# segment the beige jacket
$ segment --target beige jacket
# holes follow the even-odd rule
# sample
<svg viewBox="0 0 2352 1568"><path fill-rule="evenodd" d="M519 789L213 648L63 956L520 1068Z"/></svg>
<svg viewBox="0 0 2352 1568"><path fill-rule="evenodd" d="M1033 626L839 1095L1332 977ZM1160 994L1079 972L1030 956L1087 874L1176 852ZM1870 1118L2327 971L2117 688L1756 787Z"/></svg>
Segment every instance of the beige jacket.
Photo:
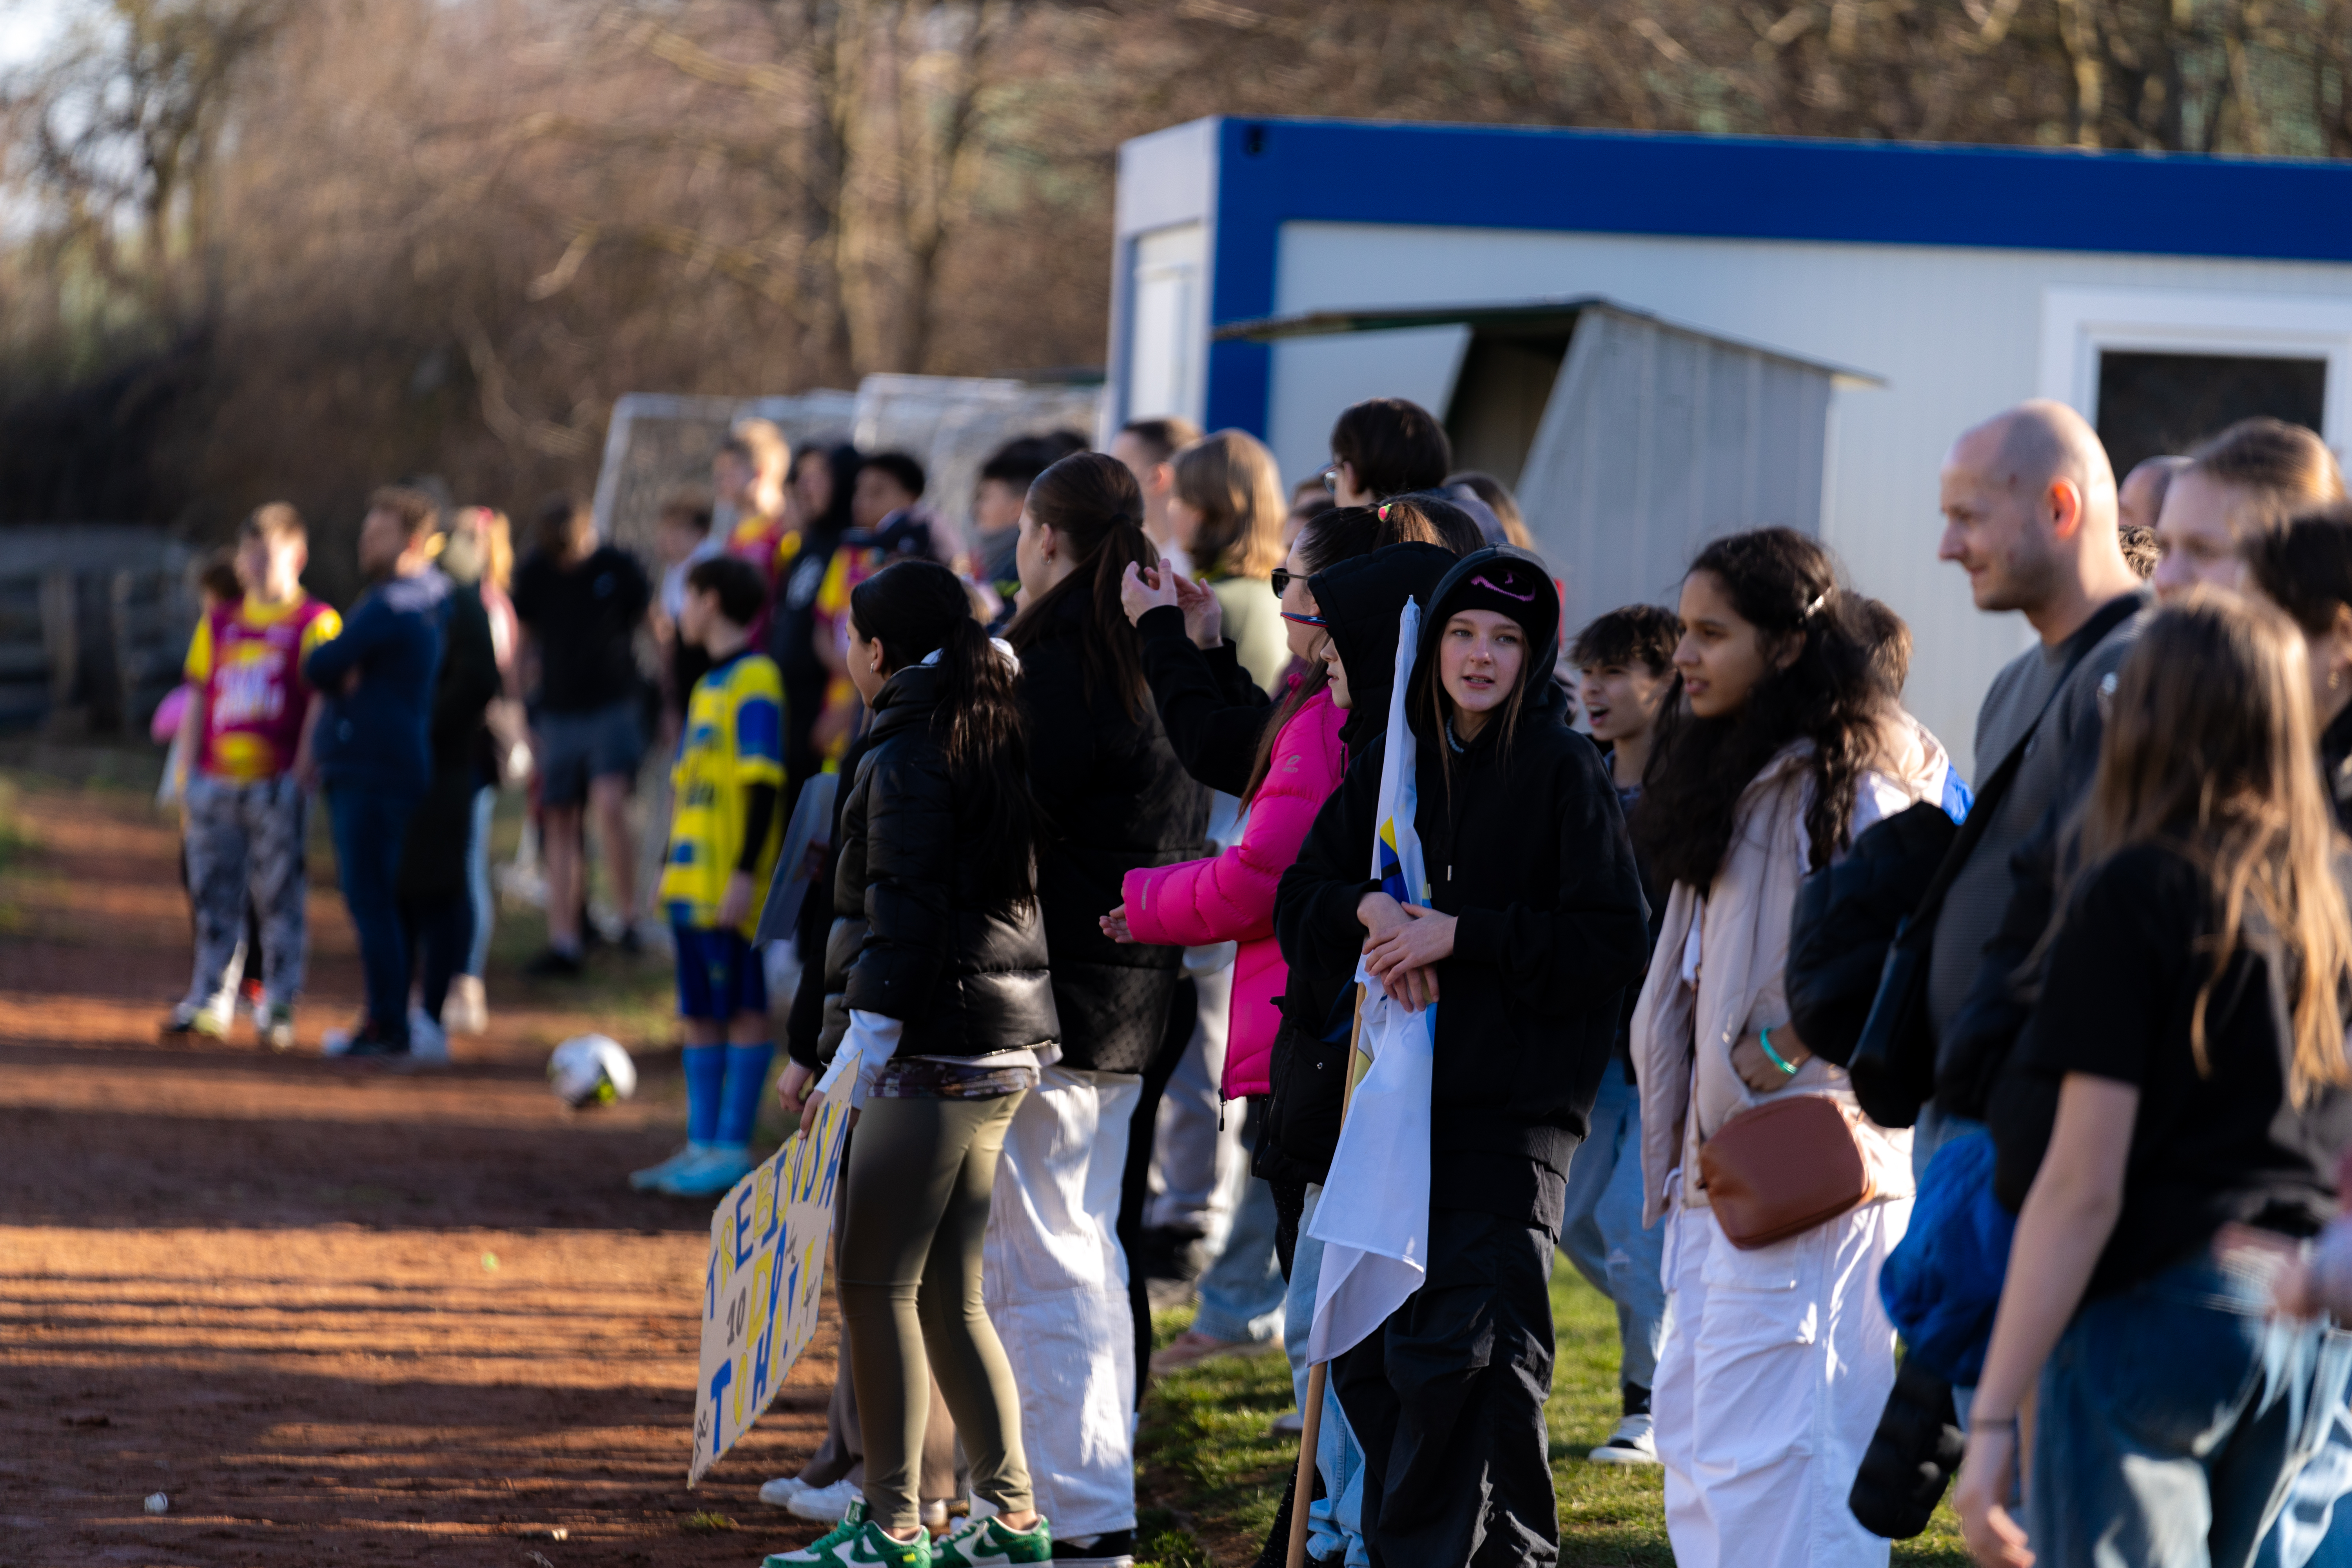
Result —
<svg viewBox="0 0 2352 1568"><path fill-rule="evenodd" d="M1804 767L1811 743L1800 741L1769 761L1740 797L1737 834L1706 896L1689 884L1675 882L1632 1026L1632 1049L1640 1083L1645 1226L1666 1212L1669 1176L1680 1168L1685 1206L1706 1207L1705 1194L1696 1186L1698 1147L1729 1118L1767 1100L1811 1091L1854 1103L1844 1070L1818 1058L1806 1061L1786 1088L1763 1096L1748 1089L1730 1065L1730 1049L1742 1034L1788 1022L1784 976L1795 896L1810 867L1803 817L1813 785ZM1859 779L1853 834L1921 800L1940 799L1950 763L1940 743L1917 721L1899 711L1887 726L1880 763ZM1861 1119L1863 1151L1881 1198L1906 1196L1912 1191L1909 1131L1885 1130ZM1685 981L1685 949L1695 922L1701 930L1696 986Z"/></svg>

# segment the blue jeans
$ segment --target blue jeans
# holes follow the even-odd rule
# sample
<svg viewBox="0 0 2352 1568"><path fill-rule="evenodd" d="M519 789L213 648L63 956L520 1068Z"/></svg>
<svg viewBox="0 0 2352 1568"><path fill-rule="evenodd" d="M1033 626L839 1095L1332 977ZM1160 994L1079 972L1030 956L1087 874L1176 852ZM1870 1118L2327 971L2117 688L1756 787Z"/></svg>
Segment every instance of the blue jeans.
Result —
<svg viewBox="0 0 2352 1568"><path fill-rule="evenodd" d="M1284 1333L1286 1287L1281 1274L1275 1244L1277 1217L1271 1188L1263 1178L1249 1176L1217 1258L1198 1282L1199 1305L1192 1331L1223 1342L1258 1343ZM1243 1146L1255 1147L1261 1100L1252 1100Z"/></svg>
<svg viewBox="0 0 2352 1568"><path fill-rule="evenodd" d="M1370 1559L1362 1531L1364 1458L1327 1376L1326 1395L1318 1428L1317 1463L1327 1496L1311 1505L1307 1556L1319 1561L1343 1560L1348 1568L1369 1568ZM1322 1189L1311 1184L1307 1191L1284 1310L1284 1342L1294 1377L1294 1397L1303 1411L1309 1374L1304 1353L1312 1320L1324 1244L1307 1234Z"/></svg>
<svg viewBox="0 0 2352 1568"><path fill-rule="evenodd" d="M406 1007L409 984L409 959L396 897L397 877L406 830L419 798L413 793L382 791L339 784L329 786L328 805L340 881L361 948L368 1019L383 1038L404 1042L408 1038Z"/></svg>
<svg viewBox="0 0 2352 1568"><path fill-rule="evenodd" d="M472 941L459 973L478 979L485 973L495 913L495 907L490 868L490 834L498 791L494 785L483 785L474 796L467 854L467 889L473 914Z"/></svg>
<svg viewBox="0 0 2352 1568"><path fill-rule="evenodd" d="M1621 1337L1621 1384L1647 1389L1653 1385L1665 1332L1667 1306L1662 1270L1664 1223L1643 1228L1642 1143L1639 1092L1614 1061L1604 1072L1591 1116L1590 1133L1575 1152L1567 1178L1564 1215L1558 1246L1585 1279L1616 1304Z"/></svg>
<svg viewBox="0 0 2352 1568"><path fill-rule="evenodd" d="M2103 1568L2197 1568L2248 1563L2287 1495L2290 1481L2324 1443L2352 1369L2352 1337L2268 1315L2274 1268L2258 1257L2229 1260L2201 1253L2125 1291L2085 1303L2062 1336L2043 1370L2026 1521L2033 1552L2053 1568L2092 1563Z"/></svg>

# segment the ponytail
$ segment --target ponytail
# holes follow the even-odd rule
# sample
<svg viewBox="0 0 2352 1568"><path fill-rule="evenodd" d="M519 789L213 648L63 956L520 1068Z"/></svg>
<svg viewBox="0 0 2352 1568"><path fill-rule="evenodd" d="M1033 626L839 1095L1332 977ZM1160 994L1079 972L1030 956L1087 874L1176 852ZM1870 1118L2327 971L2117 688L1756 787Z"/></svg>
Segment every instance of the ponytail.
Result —
<svg viewBox="0 0 2352 1568"><path fill-rule="evenodd" d="M1014 668L974 619L961 583L947 567L929 559L905 559L887 566L852 590L851 621L862 637L881 641L886 667L893 673L930 659L939 668L939 689L930 719L930 732L945 761L954 799L957 834L976 861L981 891L992 900L1024 904L1034 898L1034 849L1035 811L1029 786L1024 725L1015 689Z"/></svg>
<svg viewBox="0 0 2352 1568"><path fill-rule="evenodd" d="M1086 452L1057 461L1033 483L1024 507L1034 524L1053 529L1074 553L1073 570L1059 583L1032 601L1006 628L1006 640L1024 654L1044 638L1054 625L1076 608L1080 621L1080 668L1084 692L1091 703L1099 681L1108 680L1130 721L1141 721L1148 711L1149 691L1142 668L1139 638L1121 605L1121 587L1127 565L1155 566L1159 555L1142 528L1143 505L1140 489L1126 465L1104 454Z"/></svg>

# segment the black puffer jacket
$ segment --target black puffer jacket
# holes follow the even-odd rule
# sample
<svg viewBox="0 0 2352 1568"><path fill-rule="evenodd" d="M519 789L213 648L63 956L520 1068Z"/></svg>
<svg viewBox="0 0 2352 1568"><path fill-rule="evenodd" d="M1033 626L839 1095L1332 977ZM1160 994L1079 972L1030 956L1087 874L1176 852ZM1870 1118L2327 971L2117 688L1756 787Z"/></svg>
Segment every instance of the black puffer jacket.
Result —
<svg viewBox="0 0 2352 1568"><path fill-rule="evenodd" d="M1061 1029L1062 1065L1082 1070L1139 1074L1160 1045L1182 957L1181 948L1116 943L1100 930L1099 919L1120 904L1126 872L1203 858L1210 795L1182 770L1147 694L1132 715L1105 678L1086 680L1084 628L1092 610L1081 595L1066 596L1060 615L1022 655L1021 693L1027 720L1033 793L1039 807L1038 885Z"/></svg>
<svg viewBox="0 0 2352 1568"><path fill-rule="evenodd" d="M1346 1038L1352 1020L1353 953L1340 963L1317 963L1282 942L1288 977L1278 1031L1269 1063L1270 1095L1252 1168L1266 1180L1292 1184L1322 1183L1336 1146L1342 1106ZM1351 706L1341 733L1352 762L1381 731L1387 719L1401 613L1408 597L1426 603L1458 558L1434 544L1409 542L1334 564L1313 577L1309 584L1348 676ZM1369 840L1360 859L1369 866Z"/></svg>
<svg viewBox="0 0 2352 1568"><path fill-rule="evenodd" d="M1035 902L1012 906L982 891L970 835L960 830L950 776L930 727L940 679L936 668L914 665L895 674L877 696L866 749L842 813L833 928L825 955L825 1015L818 1055L829 1060L846 1031L853 1008L902 1020L901 1055L965 1057L1052 1044L1059 1037L1043 923Z"/></svg>
<svg viewBox="0 0 2352 1568"><path fill-rule="evenodd" d="M1417 817L1433 908L1457 920L1452 955L1440 963L1431 1101L1432 1208L1475 1211L1556 1230L1561 1220L1567 1171L1612 1050L1623 988L1640 980L1649 960L1646 909L1617 795L1595 746L1566 725L1564 694L1548 676L1557 655L1558 601L1541 562L1529 552L1501 546L1465 556L1436 588L1416 655L1423 667L1434 660L1449 615L1487 582L1536 584L1537 596L1522 613L1535 678L1508 744L1496 721L1461 746L1415 722ZM1364 934L1355 910L1376 883L1368 876L1386 736L1369 746L1321 813L1278 890L1276 922L1286 957L1327 974L1355 964Z"/></svg>

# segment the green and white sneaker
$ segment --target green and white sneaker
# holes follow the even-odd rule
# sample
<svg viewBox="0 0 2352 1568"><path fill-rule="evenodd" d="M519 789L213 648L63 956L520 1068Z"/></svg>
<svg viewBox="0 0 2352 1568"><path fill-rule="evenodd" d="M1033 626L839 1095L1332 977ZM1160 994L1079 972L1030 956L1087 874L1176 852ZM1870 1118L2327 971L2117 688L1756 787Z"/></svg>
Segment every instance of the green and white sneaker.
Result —
<svg viewBox="0 0 2352 1568"><path fill-rule="evenodd" d="M1001 1565L1049 1563L1053 1559L1053 1544L1049 1523L1042 1515L1027 1531L1011 1530L997 1517L967 1520L934 1544L934 1563L938 1568L997 1568Z"/></svg>
<svg viewBox="0 0 2352 1568"><path fill-rule="evenodd" d="M933 1568L935 1560L929 1532L919 1531L914 1540L902 1542L892 1537L868 1516L866 1504L862 1500L853 1503L842 1521L816 1542L795 1551L766 1556L761 1568L849 1568L853 1565L883 1565L887 1568Z"/></svg>

